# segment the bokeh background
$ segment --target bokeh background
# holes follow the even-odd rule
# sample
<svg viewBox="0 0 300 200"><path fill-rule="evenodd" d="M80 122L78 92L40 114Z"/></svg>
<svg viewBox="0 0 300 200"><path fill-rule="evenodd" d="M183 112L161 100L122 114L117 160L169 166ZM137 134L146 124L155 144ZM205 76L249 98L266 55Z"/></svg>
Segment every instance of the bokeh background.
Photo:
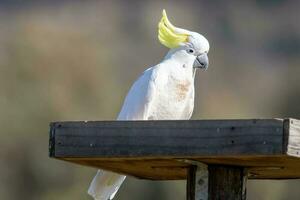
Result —
<svg viewBox="0 0 300 200"><path fill-rule="evenodd" d="M196 79L196 104L193 119L240 118L260 118L289 117L300 118L300 1L293 0L220 1L74 1L42 1L0 0L0 185L0 200L42 200L91 199L86 193L89 184L97 169L79 166L48 158L48 126L50 121L71 120L112 120L116 118L126 94L134 80L149 66L157 64L168 51L157 41L157 26L163 7L167 10L170 20L177 26L199 32L206 36L211 43L209 71L199 72ZM154 182L128 178L118 194L115 200L185 199L185 182ZM298 200L300 195L300 181L248 181L248 200Z"/></svg>

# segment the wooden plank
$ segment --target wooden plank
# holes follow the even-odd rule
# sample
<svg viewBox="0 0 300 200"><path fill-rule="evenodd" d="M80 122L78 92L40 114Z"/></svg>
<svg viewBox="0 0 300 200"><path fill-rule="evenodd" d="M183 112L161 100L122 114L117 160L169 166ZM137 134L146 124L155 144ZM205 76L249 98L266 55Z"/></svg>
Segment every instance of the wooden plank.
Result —
<svg viewBox="0 0 300 200"><path fill-rule="evenodd" d="M291 119L286 119L285 122L284 126L285 134L285 140L284 144L286 147L287 156L288 155L293 156L300 157L300 122L299 120Z"/></svg>
<svg viewBox="0 0 300 200"><path fill-rule="evenodd" d="M294 119L281 120L277 119L261 119L259 120L206 120L184 121L115 121L93 122L57 122L51 124L49 148L50 156L75 163L113 171L142 178L157 180L164 180L185 179L187 175L187 170L191 165L182 160L192 160L212 164L243 166L249 168L249 178L264 179L300 178L300 160L295 150L300 147L300 143L296 141L300 136L299 121Z"/></svg>
<svg viewBox="0 0 300 200"><path fill-rule="evenodd" d="M258 157L254 156L249 157L243 156L238 156L236 157L197 157L159 158L116 158L112 159L86 158L60 158L60 159L87 166L109 170L143 179L160 180L184 180L187 176L187 169L192 165L187 163L179 161L178 160L188 159L206 163L209 164L219 164L235 166L247 166L249 171L249 179L291 179L300 178L300 162L298 158L286 156L262 156Z"/></svg>
<svg viewBox="0 0 300 200"><path fill-rule="evenodd" d="M51 125L52 130L55 134L54 157L111 157L166 156L221 155L238 155L242 154L253 155L267 155L282 154L283 121L279 120L204 120L202 121L117 121L95 122L75 122L55 123Z"/></svg>

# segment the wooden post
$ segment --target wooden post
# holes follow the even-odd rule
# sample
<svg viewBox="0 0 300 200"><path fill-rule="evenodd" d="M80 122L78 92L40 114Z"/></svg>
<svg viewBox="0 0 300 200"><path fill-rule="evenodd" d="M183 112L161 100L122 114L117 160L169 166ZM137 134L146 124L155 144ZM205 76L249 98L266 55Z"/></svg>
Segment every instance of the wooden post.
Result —
<svg viewBox="0 0 300 200"><path fill-rule="evenodd" d="M196 192L195 191L197 182L196 184L196 176L197 166L194 165L192 166L188 169L187 175L186 188L186 199L189 200L195 200L195 196Z"/></svg>
<svg viewBox="0 0 300 200"><path fill-rule="evenodd" d="M198 166L194 165L188 169L187 184L187 200L246 200L246 187L247 175L245 169L242 167L229 166L219 165L209 165L207 169L203 164Z"/></svg>
<svg viewBox="0 0 300 200"><path fill-rule="evenodd" d="M245 200L246 198L246 185L247 177L246 170L242 167L230 166L226 166L210 165L208 169L209 169L209 200Z"/></svg>
<svg viewBox="0 0 300 200"><path fill-rule="evenodd" d="M193 165L188 169L187 178L187 191L186 189L187 200L208 200L208 170L207 165L204 164L199 162L198 161L197 165Z"/></svg>

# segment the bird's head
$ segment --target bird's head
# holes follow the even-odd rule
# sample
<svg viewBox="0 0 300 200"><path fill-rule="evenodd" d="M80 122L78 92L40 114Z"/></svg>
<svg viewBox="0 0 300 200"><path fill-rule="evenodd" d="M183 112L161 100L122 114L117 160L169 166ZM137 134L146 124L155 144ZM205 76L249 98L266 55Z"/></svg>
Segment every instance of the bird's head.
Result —
<svg viewBox="0 0 300 200"><path fill-rule="evenodd" d="M165 10L163 10L161 19L158 25L158 38L161 43L162 44L167 47L170 48L172 53L178 52L182 55L190 59L193 59L193 67L198 68L207 69L209 62L207 54L209 51L209 43L207 39L201 34L173 26L168 19Z"/></svg>

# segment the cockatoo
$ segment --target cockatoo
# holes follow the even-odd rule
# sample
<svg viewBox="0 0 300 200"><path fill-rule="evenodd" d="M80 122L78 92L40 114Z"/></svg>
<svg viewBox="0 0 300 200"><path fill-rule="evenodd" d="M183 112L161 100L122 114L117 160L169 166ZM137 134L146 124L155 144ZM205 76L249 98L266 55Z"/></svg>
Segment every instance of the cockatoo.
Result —
<svg viewBox="0 0 300 200"><path fill-rule="evenodd" d="M194 106L194 80L196 68L207 69L209 63L207 55L209 51L209 42L204 36L198 33L175 27L170 22L167 17L165 10L163 10L161 19L158 25L158 38L161 44L162 44L170 49L162 61L158 64L147 69L135 82L129 91L125 99L122 109L118 116L117 120L179 120L190 119ZM126 177L126 176L102 170L99 169L91 184L88 193L96 200L109 200L113 198Z"/></svg>

